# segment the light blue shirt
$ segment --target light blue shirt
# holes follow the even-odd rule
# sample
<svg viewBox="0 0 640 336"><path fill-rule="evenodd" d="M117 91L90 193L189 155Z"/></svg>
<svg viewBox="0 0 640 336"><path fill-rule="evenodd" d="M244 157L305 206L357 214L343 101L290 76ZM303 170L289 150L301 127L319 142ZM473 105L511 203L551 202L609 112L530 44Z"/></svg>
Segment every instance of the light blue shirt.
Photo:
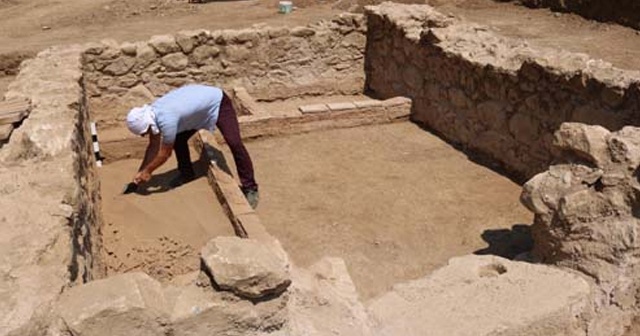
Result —
<svg viewBox="0 0 640 336"><path fill-rule="evenodd" d="M184 131L205 129L213 132L218 118L219 110L223 96L223 92L220 88L204 85L199 85L191 84L171 91L158 99L152 104L156 117L156 123L158 128L162 134L164 144L174 144L177 134Z"/></svg>

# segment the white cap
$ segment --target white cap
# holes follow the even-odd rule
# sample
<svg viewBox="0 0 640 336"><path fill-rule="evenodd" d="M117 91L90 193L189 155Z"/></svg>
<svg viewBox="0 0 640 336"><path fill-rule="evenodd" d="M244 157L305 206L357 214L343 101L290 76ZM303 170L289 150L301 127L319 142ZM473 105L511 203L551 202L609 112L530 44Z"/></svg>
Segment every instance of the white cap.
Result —
<svg viewBox="0 0 640 336"><path fill-rule="evenodd" d="M151 126L151 131L155 134L159 133L155 120L155 114L151 106L145 104L144 106L131 109L127 116L127 126L129 130L133 133L137 135L141 135L148 131Z"/></svg>

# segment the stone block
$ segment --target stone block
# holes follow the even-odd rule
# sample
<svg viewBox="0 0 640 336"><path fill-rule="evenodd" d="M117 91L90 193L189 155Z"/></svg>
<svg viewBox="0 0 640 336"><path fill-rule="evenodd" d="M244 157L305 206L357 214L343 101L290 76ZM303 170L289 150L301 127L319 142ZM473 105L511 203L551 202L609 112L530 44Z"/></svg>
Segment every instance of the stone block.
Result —
<svg viewBox="0 0 640 336"><path fill-rule="evenodd" d="M221 289L228 290L241 297L252 299L259 299L267 296L278 295L285 291L291 282L289 274L289 264L278 252L274 250L272 245L263 243L252 239L244 239L236 237L218 237L209 241L200 253L203 263L215 282Z"/></svg>
<svg viewBox="0 0 640 336"><path fill-rule="evenodd" d="M180 51L180 48L176 41L175 37L171 35L157 35L152 37L149 41L149 45L153 47L160 55L163 55Z"/></svg>
<svg viewBox="0 0 640 336"><path fill-rule="evenodd" d="M308 27L296 27L291 30L290 34L293 36L300 37L308 37L312 36L316 34L315 30L312 29Z"/></svg>
<svg viewBox="0 0 640 336"><path fill-rule="evenodd" d="M142 273L127 273L92 282L72 288L64 293L56 303L55 310L64 321L73 335L82 336L96 336L105 335L117 336L122 335L161 336L167 334L163 326L166 322L166 304L161 286L157 281Z"/></svg>
<svg viewBox="0 0 640 336"><path fill-rule="evenodd" d="M424 335L425 330L434 335L479 336L500 335L505 336L536 335L584 335L580 316L588 313L591 298L589 284L577 275L551 267L511 261L499 257L470 255L451 259L448 264L422 279L394 286L393 290L371 301L369 305L370 316L374 319L374 328L379 336L394 335Z"/></svg>
<svg viewBox="0 0 640 336"><path fill-rule="evenodd" d="M332 111L342 111L347 110L356 109L356 105L354 103L348 102L340 102L338 103L329 103L327 104L328 108Z"/></svg>
<svg viewBox="0 0 640 336"><path fill-rule="evenodd" d="M120 44L120 49L124 55L131 56L136 56L137 48L136 44L130 42L126 42L121 45Z"/></svg>
<svg viewBox="0 0 640 336"><path fill-rule="evenodd" d="M168 70L173 71L180 71L186 69L188 65L189 61L187 56L182 53L178 52L179 53L174 53L166 55L162 58L161 62Z"/></svg>
<svg viewBox="0 0 640 336"><path fill-rule="evenodd" d="M329 111L329 107L325 104L314 104L310 105L304 105L299 107L300 112L305 113L314 113L325 112Z"/></svg>
<svg viewBox="0 0 640 336"><path fill-rule="evenodd" d="M198 65L204 65L208 63L210 59L217 57L220 53L220 49L216 47L208 45L202 45L204 46L199 46L194 49L192 55L194 63Z"/></svg>
<svg viewBox="0 0 640 336"><path fill-rule="evenodd" d="M604 167L611 159L609 154L609 150L607 142L610 132L602 126L592 126L579 123L562 123L560 129L554 133L554 145L563 150L570 151L579 156L586 159L592 163L600 167Z"/></svg>
<svg viewBox="0 0 640 336"><path fill-rule="evenodd" d="M411 104L411 102L412 102L410 98L402 97L392 97L394 98L387 99L381 102L384 107L393 107L402 105L407 104Z"/></svg>
<svg viewBox="0 0 640 336"><path fill-rule="evenodd" d="M365 108L382 107L383 105L382 101L378 100L370 99L371 100L354 101L353 104L358 108Z"/></svg>
<svg viewBox="0 0 640 336"><path fill-rule="evenodd" d="M132 57L123 56L125 57L120 57L105 67L104 72L105 74L115 76L120 76L125 74L129 72L133 67L136 63L136 59Z"/></svg>

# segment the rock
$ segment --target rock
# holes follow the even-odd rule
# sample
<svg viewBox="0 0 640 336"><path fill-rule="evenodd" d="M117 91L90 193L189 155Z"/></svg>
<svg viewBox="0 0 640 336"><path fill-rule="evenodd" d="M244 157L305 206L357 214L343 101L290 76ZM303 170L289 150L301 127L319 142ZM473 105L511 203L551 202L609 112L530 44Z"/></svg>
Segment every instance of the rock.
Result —
<svg viewBox="0 0 640 336"><path fill-rule="evenodd" d="M171 35L157 35L150 38L149 45L153 47L160 55L164 55L180 51L180 48L176 42L175 37Z"/></svg>
<svg viewBox="0 0 640 336"><path fill-rule="evenodd" d="M206 42L209 34L206 30L196 30L194 31L182 31L176 34L175 38L176 42L184 53L187 54L191 53L195 47L201 44Z"/></svg>
<svg viewBox="0 0 640 336"><path fill-rule="evenodd" d="M120 98L121 104L124 106L128 106L132 107L137 106L141 106L145 104L148 104L156 98L154 96L144 85L140 84L132 88L125 94Z"/></svg>
<svg viewBox="0 0 640 336"><path fill-rule="evenodd" d="M563 123L558 131L554 134L554 145L563 150L570 151L579 156L600 167L605 167L610 160L610 157L607 142L610 132L606 129L600 126L591 126L579 123Z"/></svg>
<svg viewBox="0 0 640 336"><path fill-rule="evenodd" d="M265 244L251 239L243 239L235 237L218 237L209 241L200 253L204 265L213 278L214 282L222 289L231 291L242 297L253 299L257 299L267 296L282 294L291 283L289 276L289 265L287 260L283 258L279 251L274 251L274 246Z"/></svg>
<svg viewBox="0 0 640 336"><path fill-rule="evenodd" d="M120 76L125 74L129 72L133 67L136 63L136 59L128 56L124 56L117 59L111 63L103 70L105 74L115 76Z"/></svg>
<svg viewBox="0 0 640 336"><path fill-rule="evenodd" d="M129 88L130 88L134 86L140 82L140 78L134 74L130 73L118 78L118 85L122 87Z"/></svg>
<svg viewBox="0 0 640 336"><path fill-rule="evenodd" d="M193 336L206 335L255 335L255 330L264 330L277 331L287 324L287 304L289 300L288 295L281 295L276 298L255 303L238 297L231 293L215 291L208 287L203 287L200 279L176 286L168 286L165 290L165 296L169 305L171 328L173 335ZM205 274L203 281L210 281Z"/></svg>
<svg viewBox="0 0 640 336"><path fill-rule="evenodd" d="M159 283L144 273L127 273L92 282L79 286L70 289L63 294L56 304L55 311L64 321L73 335L81 336L85 335L90 336L110 335L114 336L125 335L158 336L167 335L164 328L167 308L163 292Z"/></svg>
<svg viewBox="0 0 640 336"><path fill-rule="evenodd" d="M373 331L366 311L363 305L359 300L358 294L346 267L344 260L337 258L329 258L325 257L307 269L293 268L292 273L293 282L289 290L290 296L288 308L288 317L287 330L289 335L305 335L309 336L332 335L367 336L373 335Z"/></svg>
<svg viewBox="0 0 640 336"><path fill-rule="evenodd" d="M296 27L291 30L290 33L292 36L301 37L307 37L315 35L316 33L314 30L308 27Z"/></svg>
<svg viewBox="0 0 640 336"><path fill-rule="evenodd" d="M154 49L150 46L146 44L141 44L137 46L137 64L139 68L144 68L155 60L157 59L157 55Z"/></svg>
<svg viewBox="0 0 640 336"><path fill-rule="evenodd" d="M189 61L187 56L182 53L173 53L164 56L161 60L162 65L163 65L170 71L178 71L186 69L188 65Z"/></svg>
<svg viewBox="0 0 640 336"><path fill-rule="evenodd" d="M120 51L121 49L122 53L128 56L136 56L137 48L136 44L129 42L124 42L120 47Z"/></svg>
<svg viewBox="0 0 640 336"><path fill-rule="evenodd" d="M451 259L448 264L422 279L395 285L392 291L372 300L368 307L377 335L383 336L402 335L406 336L423 335L427 329L431 335L480 336L499 335L584 335L582 316L588 314L591 297L589 284L575 274L552 267L511 261L498 257L469 255Z"/></svg>
<svg viewBox="0 0 640 336"><path fill-rule="evenodd" d="M629 171L634 171L640 164L640 128L631 126L627 126L618 132L611 135L608 140L609 152L611 156L611 159L617 163L624 163Z"/></svg>
<svg viewBox="0 0 640 336"><path fill-rule="evenodd" d="M198 65L203 65L208 64L211 59L217 57L220 53L220 49L216 47L207 45L203 45L195 48L192 54L193 62Z"/></svg>

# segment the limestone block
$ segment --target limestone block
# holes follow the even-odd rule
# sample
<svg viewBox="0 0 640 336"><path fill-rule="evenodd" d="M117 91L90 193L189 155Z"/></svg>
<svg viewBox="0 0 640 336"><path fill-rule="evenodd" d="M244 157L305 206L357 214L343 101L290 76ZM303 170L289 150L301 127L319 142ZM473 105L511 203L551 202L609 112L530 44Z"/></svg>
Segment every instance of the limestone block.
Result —
<svg viewBox="0 0 640 336"><path fill-rule="evenodd" d="M576 275L552 267L511 261L499 257L470 255L451 259L448 264L424 278L395 286L392 291L372 300L369 305L369 311L374 321L374 327L380 336L393 335L423 335L426 329L431 335L473 336L496 335L509 336L584 335L581 325L581 315L588 313L590 294L590 288L587 282Z"/></svg>
<svg viewBox="0 0 640 336"><path fill-rule="evenodd" d="M356 107L359 108L364 108L381 107L382 105L382 101L378 100L370 99L371 100L367 100L355 101L353 102Z"/></svg>
<svg viewBox="0 0 640 336"><path fill-rule="evenodd" d="M220 53L220 49L216 47L207 45L202 45L204 46L199 46L195 48L192 54L193 60L195 64L200 65L204 65L208 63L210 59L217 57Z"/></svg>
<svg viewBox="0 0 640 336"><path fill-rule="evenodd" d="M188 54L192 52L195 47L206 42L209 35L208 31L204 30L194 30L192 31L182 31L177 33L175 37L176 42L184 53Z"/></svg>
<svg viewBox="0 0 640 336"><path fill-rule="evenodd" d="M290 298L288 307L289 315L287 330L289 335L301 335L310 336L333 335L368 336L373 334L370 322L363 304L359 300L358 295L344 261L338 258L324 258L307 269L293 268L292 273L293 282L290 289Z"/></svg>
<svg viewBox="0 0 640 336"><path fill-rule="evenodd" d="M341 111L345 110L356 109L357 108L355 104L351 102L340 102L338 103L329 103L327 104L328 108L332 111Z"/></svg>
<svg viewBox="0 0 640 336"><path fill-rule="evenodd" d="M272 299L257 303L242 299L228 292L217 292L197 281L190 284L178 286L168 286L165 290L165 296L169 305L172 334L178 336L225 335L255 335L255 330L267 330L276 331L287 323L287 309L288 295L283 295Z"/></svg>
<svg viewBox="0 0 640 336"><path fill-rule="evenodd" d="M308 27L294 27L290 32L291 36L301 37L308 37L312 36L316 34L315 30L312 29Z"/></svg>
<svg viewBox="0 0 640 336"><path fill-rule="evenodd" d="M189 62L188 58L185 54L178 52L179 53L174 53L163 56L161 60L161 64L165 66L168 70L173 71L178 71L183 70L187 68Z"/></svg>
<svg viewBox="0 0 640 336"><path fill-rule="evenodd" d="M157 55L154 49L150 46L146 44L139 44L137 47L137 65L141 68L145 67L157 59Z"/></svg>
<svg viewBox="0 0 640 336"><path fill-rule="evenodd" d="M245 29L238 31L238 32L236 36L236 41L240 43L243 43L257 40L259 37L258 31L254 29Z"/></svg>
<svg viewBox="0 0 640 336"><path fill-rule="evenodd" d="M128 56L136 56L137 47L136 44L130 42L126 42L120 45L120 49L122 52L124 54Z"/></svg>
<svg viewBox="0 0 640 336"><path fill-rule="evenodd" d="M269 37L273 39L285 36L289 34L289 29L286 27L278 27L272 28L274 27L269 27L268 30Z"/></svg>
<svg viewBox="0 0 640 336"><path fill-rule="evenodd" d="M624 163L629 171L635 170L640 164L640 128L631 126L626 126L620 130L617 134L613 134L608 140L609 152L614 161L620 163Z"/></svg>
<svg viewBox="0 0 640 336"><path fill-rule="evenodd" d="M252 239L243 239L235 237L218 237L209 241L200 253L203 263L212 276L214 281L220 288L231 291L242 297L255 299L271 295L277 295L283 292L290 284L288 261L281 256L277 251L272 250L273 246L262 243Z"/></svg>
<svg viewBox="0 0 640 336"><path fill-rule="evenodd" d="M136 63L136 59L127 56L120 57L105 67L104 72L105 74L115 76L120 76L125 74L129 72L133 67Z"/></svg>
<svg viewBox="0 0 640 336"><path fill-rule="evenodd" d="M607 142L610 132L606 129L600 126L592 126L579 123L563 123L558 131L554 135L554 145L561 149L570 151L596 165L599 167L603 167L611 160Z"/></svg>
<svg viewBox="0 0 640 336"><path fill-rule="evenodd" d="M134 86L140 82L140 78L134 74L133 73L129 73L125 75L118 78L118 85L122 87L129 88L133 87Z"/></svg>
<svg viewBox="0 0 640 336"><path fill-rule="evenodd" d="M56 303L55 310L65 322L72 334L92 336L109 335L113 336L122 335L160 336L165 334L164 327L167 307L160 283L143 273L127 273L92 282L72 288L64 293Z"/></svg>
<svg viewBox="0 0 640 336"><path fill-rule="evenodd" d="M180 51L180 48L176 41L175 37L171 35L156 35L151 37L149 41L149 45L153 47L160 55L164 55Z"/></svg>
<svg viewBox="0 0 640 336"><path fill-rule="evenodd" d="M304 105L299 107L300 112L305 113L314 113L325 112L329 111L328 105L324 104L312 104L310 105Z"/></svg>

